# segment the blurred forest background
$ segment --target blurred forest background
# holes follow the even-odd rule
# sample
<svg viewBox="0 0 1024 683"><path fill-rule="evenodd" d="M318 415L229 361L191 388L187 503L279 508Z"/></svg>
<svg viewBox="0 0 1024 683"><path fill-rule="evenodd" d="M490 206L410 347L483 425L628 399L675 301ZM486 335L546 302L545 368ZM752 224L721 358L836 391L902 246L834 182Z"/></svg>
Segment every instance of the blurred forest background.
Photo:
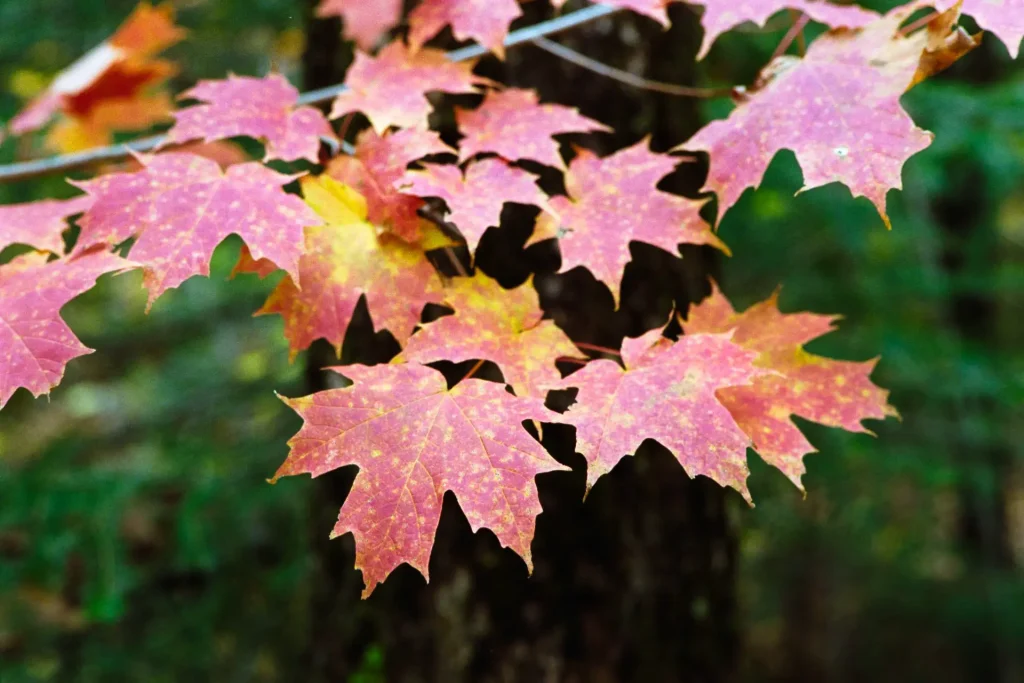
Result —
<svg viewBox="0 0 1024 683"><path fill-rule="evenodd" d="M217 249L210 279L194 278L161 298L146 317L139 273L109 279L65 308L65 318L95 354L76 361L48 401L19 392L0 415L0 681L96 681L499 680L986 681L1024 681L1024 119L1024 68L990 35L979 50L903 98L914 119L937 140L904 167L904 191L889 194L893 231L887 232L871 205L836 184L792 197L802 183L792 154L779 155L759 191L746 193L719 228L735 255L707 265L739 308L764 298L782 284L781 308L842 314L841 330L811 345L816 353L857 360L882 355L875 377L904 418L870 425L878 439L800 423L820 453L807 457L806 497L751 453L753 509L734 494L691 483L661 451L626 460L581 503L582 473L542 476L534 577L486 531L475 536L448 499L431 566L431 583L404 567L363 603L349 537L326 541L338 506L317 482L298 478L267 485L300 421L273 394L296 396L318 388L318 367L332 363L320 346L290 362L279 317L251 317L277 279L227 278L241 243L232 239ZM337 40L338 21L312 21L309 0L180 0L175 7L190 36L166 54L180 66L171 90L178 93L199 79L281 71L295 84L323 85L350 57ZM672 31L625 12L557 39L597 59L658 80L697 85L749 84L790 25L787 17L728 34L697 67L693 10L674 5ZM506 82L530 86L618 129L595 144L606 151L653 133L656 150L683 142L702 120L725 115L729 102L682 100L631 89L527 46L510 51L507 65L490 58L480 69ZM133 9L134 1L0 0L0 120L7 120L66 66L107 37ZM0 186L2 203L73 195L60 175ZM701 275L664 264L645 270L639 255L632 280L689 279L686 296L699 298ZM38 136L2 142L0 163L46 154ZM699 188L703 169L688 164L677 181L685 192ZM546 3L531 3L523 25L551 15ZM713 532L724 551L691 540ZM590 558L587 562L558 559L567 550ZM335 476L335 489L347 489L351 473ZM693 530L710 513L717 527Z"/></svg>

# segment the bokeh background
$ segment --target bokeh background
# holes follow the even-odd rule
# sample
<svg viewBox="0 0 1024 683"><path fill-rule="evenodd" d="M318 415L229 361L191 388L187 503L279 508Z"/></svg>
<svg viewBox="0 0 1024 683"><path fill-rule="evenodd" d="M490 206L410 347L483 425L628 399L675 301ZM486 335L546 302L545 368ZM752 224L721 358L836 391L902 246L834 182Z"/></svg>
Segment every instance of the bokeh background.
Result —
<svg viewBox="0 0 1024 683"><path fill-rule="evenodd" d="M231 238L215 254L211 278L194 278L160 299L147 317L138 272L110 279L65 307L65 318L95 354L76 361L48 400L19 392L0 415L0 681L133 681L463 680L1024 681L1024 281L1024 70L991 35L982 46L951 70L906 94L905 106L937 140L904 166L904 190L888 196L893 229L887 232L870 204L837 185L798 194L800 171L791 153L777 156L759 191L746 193L719 228L735 256L717 260L689 251L681 266L639 253L631 275L634 308L660 310L700 295L704 273L713 271L738 308L762 299L782 284L782 309L840 313L840 331L811 344L810 351L847 359L883 357L873 378L888 389L903 419L871 424L877 438L800 423L820 453L807 457L806 497L751 452L753 507L707 483L691 483L666 454L653 447L626 461L581 503L582 460L565 459L576 472L542 477L535 578L486 531L474 536L452 500L447 500L428 584L405 567L363 603L349 538L326 541L352 472L267 485L300 422L274 395L296 396L320 387L332 351L319 346L290 362L278 317L251 317L277 279L227 278L241 243ZM182 0L175 5L189 38L167 53L179 66L174 92L202 79L279 70L297 84L322 85L350 59L335 22L313 21L307 0ZM692 65L699 37L692 10L674 5L672 32L624 13L558 39L595 58L655 79L699 86L750 83L789 26L786 16L721 38L706 61ZM506 82L531 86L619 129L591 145L609 151L651 133L658 150L683 142L701 121L726 114L728 101L672 98L638 91L524 46L480 69ZM0 119L7 120L60 70L112 33L133 8L133 1L0 0ZM74 194L60 176L0 186L3 203ZM47 154L37 136L0 144L1 163ZM346 347L347 361L388 354L388 343L365 339ZM700 187L701 164L689 164L671 183L685 193ZM524 24L551 15L546 3L531 3ZM619 333L644 330L638 313L621 323ZM649 294L651 281L670 293Z"/></svg>

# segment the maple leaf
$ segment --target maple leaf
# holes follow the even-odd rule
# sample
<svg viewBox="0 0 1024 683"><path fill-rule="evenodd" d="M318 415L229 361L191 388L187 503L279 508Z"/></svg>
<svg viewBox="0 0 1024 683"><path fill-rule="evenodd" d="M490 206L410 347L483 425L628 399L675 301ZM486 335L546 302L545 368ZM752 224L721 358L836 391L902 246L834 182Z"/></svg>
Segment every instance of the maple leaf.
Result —
<svg viewBox="0 0 1024 683"><path fill-rule="evenodd" d="M423 170L408 171L394 186L404 193L425 197L438 197L444 200L450 211L448 219L458 228L471 250L475 249L484 232L490 227L499 225L502 208L506 202L546 206L546 197L536 184L535 177L522 169L510 166L500 159L488 158L469 165L464 174L455 165L423 164Z"/></svg>
<svg viewBox="0 0 1024 683"><path fill-rule="evenodd" d="M112 37L95 47L58 75L46 90L31 102L9 122L9 129L17 136L44 127L59 111L67 116L59 131L48 140L49 145L68 151L105 142L114 130L128 130L147 127L168 117L172 106L167 95L148 97L143 92L160 84L176 72L174 65L166 61L153 59L153 55L181 40L186 32L173 24L174 8L169 2L156 7L144 2L139 4ZM127 109L123 118L112 116L111 109Z"/></svg>
<svg viewBox="0 0 1024 683"><path fill-rule="evenodd" d="M648 243L676 254L680 243L709 244L728 252L726 248L698 214L703 201L693 200L655 190L658 181L673 171L679 159L649 151L644 140L602 159L583 149L571 163L565 180L569 197L553 197L548 200L551 211L557 216L561 235L559 242L563 271L579 266L587 267L597 279L607 284L617 302L623 269L630 259L629 243L634 240Z"/></svg>
<svg viewBox="0 0 1024 683"><path fill-rule="evenodd" d="M61 308L72 299L91 288L99 276L105 273L130 269L135 265L106 250L92 250L76 255L49 262L47 254L39 252L25 253L0 267L0 409L19 387L27 388L37 398L61 382L67 362L93 351L81 343L59 315Z"/></svg>
<svg viewBox="0 0 1024 683"><path fill-rule="evenodd" d="M1019 47L1024 36L1024 9L1018 0L962 0L961 11L973 18L982 29L992 32L1003 42L1012 58L1016 59L1019 53ZM933 3L938 10L947 10L961 4L954 0L944 0Z"/></svg>
<svg viewBox="0 0 1024 683"><path fill-rule="evenodd" d="M294 179L254 162L233 165L223 172L216 162L190 153L169 153L140 158L145 170L133 173L114 173L74 184L93 197L94 202L79 222L82 229L78 243L84 247L99 243L117 244L136 234L138 238L131 250L131 259L144 267L144 285L149 291L149 307L165 290L176 287L192 275L209 273L209 259L215 247L232 232L241 236L257 258L268 258L297 279L304 226L319 223L318 216L297 197L285 193L280 187Z"/></svg>
<svg viewBox="0 0 1024 683"><path fill-rule="evenodd" d="M224 80L202 81L180 97L200 100L207 103L175 112L176 122L167 134L170 143L180 143L196 139L208 141L238 136L246 136L266 140L266 154L263 161L274 159L290 160L304 158L313 163L317 162L321 136L335 140L334 133L323 114L316 108L308 106L295 107L300 93L280 74L272 74L262 78L231 76Z"/></svg>
<svg viewBox="0 0 1024 683"><path fill-rule="evenodd" d="M564 163L559 153L558 145L551 137L556 134L594 130L607 131L609 127L580 114L576 109L556 104L540 104L536 92L525 89L510 89L502 91L489 91L477 109L456 108L456 121L464 138L459 142L461 162L483 152L494 152L508 160L528 159L564 170Z"/></svg>
<svg viewBox="0 0 1024 683"><path fill-rule="evenodd" d="M669 23L666 9L667 3L673 0L600 0L599 4L630 10L649 17L659 22L667 27ZM557 9L561 9L568 0L552 0L552 5Z"/></svg>
<svg viewBox="0 0 1024 683"><path fill-rule="evenodd" d="M510 23L522 14L516 0L423 0L409 15L409 42L413 49L419 49L445 26L450 24L456 40L475 40L503 59L505 54L504 43Z"/></svg>
<svg viewBox="0 0 1024 683"><path fill-rule="evenodd" d="M382 132L390 126L409 128L416 127L425 128L431 106L424 93L432 91L442 91L452 93L472 93L476 84L486 84L488 80L472 75L473 61L454 63L442 51L426 48L413 52L399 40L385 46L375 58L358 51L345 79L348 89L335 99L330 117L335 118L354 111L362 111L377 131Z"/></svg>
<svg viewBox="0 0 1024 683"><path fill-rule="evenodd" d="M345 36L354 39L358 47L365 51L371 50L384 32L397 24L401 18L402 8L402 0L374 0L370 2L363 0L322 0L315 13L319 17L339 16L343 19Z"/></svg>
<svg viewBox="0 0 1024 683"><path fill-rule="evenodd" d="M802 344L834 330L835 316L801 313L783 314L778 307L778 293L738 314L714 283L711 295L691 308L683 327L686 334L734 331L733 342L758 354L755 365L775 372L755 378L750 386L729 387L718 390L717 395L766 462L778 468L802 490L801 477L805 471L803 456L816 451L791 419L792 415L853 432L867 432L860 422L865 419L881 419L899 414L887 403L888 392L871 383L869 377L878 360L854 362L824 358L805 352Z"/></svg>
<svg viewBox="0 0 1024 683"><path fill-rule="evenodd" d="M474 359L490 360L498 365L506 382L511 385L518 395L543 395L545 387L556 385L561 376L554 363L558 357L579 355L575 345L553 321L543 320L538 297L530 282L512 290L502 288L496 281L478 271L473 277L453 278L444 292L444 304L454 309L455 313L424 325L423 329L410 338L401 357L408 360L424 363L442 360L460 361Z"/></svg>
<svg viewBox="0 0 1024 683"><path fill-rule="evenodd" d="M436 132L415 128L404 129L379 136L371 127L359 134L353 155L340 155L331 160L326 168L326 174L350 186L365 197L367 205L367 217L369 221L397 235L408 242L415 242L421 238L421 219L416 211L425 203L420 198L401 193L393 186L406 172L409 163L425 156L453 151L441 139Z"/></svg>
<svg viewBox="0 0 1024 683"><path fill-rule="evenodd" d="M92 198L86 195L64 200L43 200L20 204L0 206L0 251L12 244L23 244L60 255L64 250L64 245L61 234L68 227L66 221L68 217L82 212L92 204Z"/></svg>
<svg viewBox="0 0 1024 683"><path fill-rule="evenodd" d="M805 177L802 191L837 181L847 185L855 197L866 196L875 206L888 227L885 203L887 190L901 188L901 169L906 159L931 144L932 134L917 128L898 102L901 95L924 76L922 68L932 71L947 66L977 43L953 29L957 16L954 9L933 20L926 29L902 38L898 28L912 8L902 7L857 31L830 31L814 42L803 60L784 56L771 63L762 75L762 84L724 120L711 122L680 148L709 152L710 166L705 188L718 194L718 220L747 188L757 188L772 157L782 149L793 149Z"/></svg>
<svg viewBox="0 0 1024 683"><path fill-rule="evenodd" d="M494 532L500 543L521 555L532 572L531 549L536 516L542 511L534 478L539 473L564 469L520 424L525 420L553 421L559 416L545 408L541 399L513 396L501 384L467 378L448 391L444 377L432 368L411 364L332 368L355 382L351 387L324 391L302 398L284 400L305 420L302 428L289 442L290 454L273 478L309 472L314 477L347 465L358 465L359 471L331 536L354 533L357 568L363 572L364 598L400 564L406 562L429 579L428 564L445 492L453 491L474 532L484 527Z"/></svg>
<svg viewBox="0 0 1024 683"><path fill-rule="evenodd" d="M721 484L737 489L748 501L746 453L750 440L714 393L726 387L748 384L765 371L753 366L757 354L734 343L728 334L690 334L673 343L663 337L658 329L639 338L625 340L621 351L625 368L607 359L594 360L561 381L564 387L579 387L577 400L562 417L563 422L577 426L577 449L588 462L588 489L625 456L633 454L645 439L655 439L673 453L690 476L704 475Z"/></svg>
<svg viewBox="0 0 1024 683"><path fill-rule="evenodd" d="M448 243L436 228L428 228L421 244L410 244L389 234L379 235L377 228L368 222L366 202L358 193L326 176L302 178L302 189L306 200L321 218L305 230L305 249L299 261L298 270L302 286L299 290L291 276L282 280L256 315L279 313L285 321L285 333L293 356L319 338L326 338L339 353L348 325L361 297L365 296L371 316L376 324L388 329L400 343L404 343L418 323L425 304L442 300L442 283L423 251ZM267 267L246 253L236 270L261 273Z"/></svg>
<svg viewBox="0 0 1024 683"><path fill-rule="evenodd" d="M749 21L761 26L765 25L770 17L785 9L799 10L815 21L834 28L860 28L880 18L877 13L854 5L839 5L817 0L741 0L730 2L723 2L719 0L709 0L699 3L705 6L701 20L704 36L697 58L699 60L705 57L718 36L743 23Z"/></svg>

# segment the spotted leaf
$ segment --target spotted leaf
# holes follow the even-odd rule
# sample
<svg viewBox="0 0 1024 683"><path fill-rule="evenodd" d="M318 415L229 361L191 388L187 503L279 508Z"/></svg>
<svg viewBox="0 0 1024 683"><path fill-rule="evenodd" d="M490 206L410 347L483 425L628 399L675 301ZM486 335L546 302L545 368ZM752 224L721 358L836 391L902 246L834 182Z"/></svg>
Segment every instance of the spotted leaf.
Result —
<svg viewBox="0 0 1024 683"><path fill-rule="evenodd" d="M206 103L180 110L175 114L176 123L167 133L170 142L179 144L190 140L201 139L209 141L238 136L246 136L266 140L265 160L274 159L292 160L302 158L317 163L321 137L334 138L334 134L324 115L317 108L306 106L296 107L299 92L280 74L272 74L262 78L230 75L226 80L203 81L183 94L182 98L198 99Z"/></svg>
<svg viewBox="0 0 1024 683"><path fill-rule="evenodd" d="M115 244L137 235L130 258L144 267L144 284L149 291L149 305L166 290L177 286L193 275L209 273L209 260L215 247L232 232L241 236L256 258L268 258L298 280L298 261L303 242L302 227L319 223L318 216L297 197L285 193L280 187L294 179L254 162L233 165L223 172L216 162L188 153L168 153L141 159L146 168L136 173L113 173L76 184L95 200L79 222L82 228L79 244L85 247L98 243Z"/></svg>
<svg viewBox="0 0 1024 683"><path fill-rule="evenodd" d="M500 159L488 158L469 165L464 175L455 165L424 164L423 170L408 171L394 186L402 192L423 197L438 197L444 200L450 211L448 219L460 230L471 250L475 249L484 232L490 227L499 225L502 208L508 202L545 206L546 198L537 185L534 176L519 168L510 166Z"/></svg>
<svg viewBox="0 0 1024 683"><path fill-rule="evenodd" d="M449 391L444 377L434 369L413 364L367 366L355 365L334 369L354 381L354 385L284 401L304 419L303 427L290 442L290 454L274 477L307 473L314 477L353 464L360 469L341 511L332 536L354 533L357 568L363 572L364 598L401 563L408 563L429 579L428 564L445 492L453 492L474 531L488 527L502 544L521 556L532 571L531 549L536 517L541 511L535 480L537 474L562 468L522 426L524 420L553 421L558 416L545 408L541 399L512 396L500 384L474 379L464 380Z"/></svg>
<svg viewBox="0 0 1024 683"><path fill-rule="evenodd" d="M717 193L719 219L747 188L757 188L771 159L782 149L793 149L802 169L805 190L838 181L848 186L855 197L868 197L888 225L885 202L887 191L901 188L901 169L906 159L930 145L932 134L917 128L898 100L908 88L932 71L946 67L977 43L954 28L957 15L952 9L909 37L899 35L899 26L913 7L902 7L857 31L831 31L814 42L803 60L783 55L769 65L752 93L724 120L712 121L681 148L709 153L710 167L705 189Z"/></svg>
<svg viewBox="0 0 1024 683"><path fill-rule="evenodd" d="M530 283L511 290L502 288L497 282L478 271L473 277L454 278L445 290L444 303L456 311L453 315L445 316L425 325L421 331L411 337L402 358L423 363L441 360L460 361L475 359L489 360L497 364L505 379L519 395L543 395L543 387L556 385L560 377L554 361L559 357L580 355L573 343L551 320L543 320L537 294Z"/></svg>
<svg viewBox="0 0 1024 683"><path fill-rule="evenodd" d="M402 11L402 0L374 0L370 3L366 0L322 0L318 6L316 14L320 17L340 16L343 21L344 36L354 40L357 46L364 51L371 51L377 42L387 30L399 23Z"/></svg>
<svg viewBox="0 0 1024 683"><path fill-rule="evenodd" d="M457 40L475 40L502 58L504 57L504 42L510 23L522 14L516 0L422 0L409 14L409 42L417 50L447 25L451 25L453 34Z"/></svg>
<svg viewBox="0 0 1024 683"><path fill-rule="evenodd" d="M536 92L524 89L510 89L502 91L489 91L481 105L475 109L456 109L456 120L463 138L459 143L461 161L481 153L494 152L508 160L529 159L552 167L565 168L557 144L551 137L558 134L594 130L609 130L605 125L579 114L576 109L556 104L540 104Z"/></svg>
<svg viewBox="0 0 1024 683"><path fill-rule="evenodd" d="M92 204L92 198L86 195L64 200L41 200L29 203L0 206L0 251L12 244L21 244L58 254L65 250L61 234L68 227L66 221L68 217L82 212Z"/></svg>
<svg viewBox="0 0 1024 683"><path fill-rule="evenodd" d="M375 58L359 51L345 79L349 88L335 99L331 114L332 119L357 110L364 113L379 133L391 126L407 128L417 127L426 128L427 118L431 108L425 94L432 91L455 93L472 93L475 85L488 82L472 74L473 62L452 63L442 51L431 49L422 49L413 53L401 40L386 45Z"/></svg>
<svg viewBox="0 0 1024 683"><path fill-rule="evenodd" d="M718 390L717 395L764 459L779 469L802 490L803 456L816 451L791 420L791 415L855 432L867 431L862 425L863 419L881 419L898 414L887 402L888 393L872 383L869 377L877 361L853 362L825 358L803 351L804 344L834 329L835 316L801 313L783 314L778 307L778 293L740 313L736 312L715 285L710 296L691 308L683 325L687 334L733 331L733 342L758 354L755 365L774 372L755 378L750 386L727 387Z"/></svg>
<svg viewBox="0 0 1024 683"><path fill-rule="evenodd" d="M290 276L282 280L257 314L281 314L285 323L285 334L293 355L306 348L317 338L325 338L340 352L345 333L361 297L365 296L371 316L376 324L389 330L403 344L420 319L423 308L428 302L441 302L442 283L423 251L445 243L445 238L428 225L421 243L410 244L390 234L379 235L376 227L367 221L366 201L353 190L325 176L302 179L302 189L307 201L320 217L316 224L305 229L305 249L298 263L301 290ZM244 254L250 260L235 269L259 272L263 264Z"/></svg>
<svg viewBox="0 0 1024 683"><path fill-rule="evenodd" d="M680 243L708 244L727 250L699 215L701 202L658 191L656 186L680 161L670 156L649 152L645 140L635 145L603 158L583 149L571 163L566 178L567 197L554 197L549 200L550 209L557 217L562 236L559 240L563 271L579 266L587 267L597 279L607 284L617 302L623 270L630 257L630 241L646 242L676 254Z"/></svg>
<svg viewBox="0 0 1024 683"><path fill-rule="evenodd" d="M33 252L21 255L4 265L0 265L0 408L4 405L18 388L25 388L36 396L47 393L62 380L67 362L93 351L81 343L60 316L60 309L72 299L92 288L100 274L130 269L135 265L106 250L94 249L77 255L50 261L45 253Z"/></svg>
<svg viewBox="0 0 1024 683"><path fill-rule="evenodd" d="M594 360L562 381L564 386L579 388L577 400L563 416L563 421L577 426L577 449L588 461L588 488L626 456L633 454L645 439L655 439L673 453L690 476L705 475L723 485L737 489L748 501L746 453L750 440L715 394L725 387L748 384L764 371L753 366L757 354L737 345L725 334L689 334L673 344L656 330L638 339L625 341L622 351L625 368L610 360Z"/></svg>
<svg viewBox="0 0 1024 683"><path fill-rule="evenodd" d="M422 238L421 225L423 221L416 211L425 203L420 198L402 193L393 186L405 174L409 163L425 156L454 151L445 145L436 132L413 128L396 131L379 136L371 127L358 136L354 155L341 155L331 160L326 169L328 175L352 187L366 199L368 221L410 242L415 242Z"/></svg>

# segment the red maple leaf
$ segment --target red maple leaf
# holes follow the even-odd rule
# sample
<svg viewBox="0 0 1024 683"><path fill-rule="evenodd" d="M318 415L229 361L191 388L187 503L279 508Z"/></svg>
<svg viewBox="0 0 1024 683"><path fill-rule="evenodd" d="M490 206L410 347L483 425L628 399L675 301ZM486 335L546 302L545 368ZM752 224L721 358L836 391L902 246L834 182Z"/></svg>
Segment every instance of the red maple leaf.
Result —
<svg viewBox="0 0 1024 683"><path fill-rule="evenodd" d="M316 11L318 17L340 16L344 23L344 34L354 40L359 48L365 51L371 51L379 38L389 29L400 22L402 10L402 0L322 0Z"/></svg>
<svg viewBox="0 0 1024 683"><path fill-rule="evenodd" d="M326 338L339 353L348 325L361 297L365 296L370 313L376 324L389 330L400 343L404 343L420 320L425 304L442 300L442 284L436 272L425 256L425 250L449 243L435 228L428 228L421 243L410 244L390 234L378 235L378 229L367 221L366 201L351 189L326 176L303 178L302 187L306 200L321 218L305 230L305 249L297 265L302 285L301 290L290 277L283 279L257 314L281 314L285 322L285 333L293 356L319 338ZM265 261L256 261L246 251L234 271L259 273L262 277L270 270Z"/></svg>
<svg viewBox="0 0 1024 683"><path fill-rule="evenodd" d="M522 15L517 0L422 0L409 15L409 43L415 49L419 49L445 26L450 24L456 40L475 40L492 51L500 58L504 58L504 40L511 22Z"/></svg>
<svg viewBox="0 0 1024 683"><path fill-rule="evenodd" d="M399 40L385 46L375 58L358 51L345 79L348 89L335 99L331 114L332 119L357 110L364 113L378 132L382 132L390 126L425 128L431 107L424 93L432 91L442 91L452 93L472 93L476 84L486 84L488 80L472 75L474 61L452 63L442 51L427 48L414 52Z"/></svg>
<svg viewBox="0 0 1024 683"><path fill-rule="evenodd" d="M424 164L423 170L408 171L394 186L402 192L423 197L438 197L444 200L450 211L448 219L457 227L469 246L474 251L484 232L490 227L499 225L501 212L505 203L510 202L540 206L546 206L546 197L540 190L533 175L519 168L510 166L500 159L488 158L469 165L464 174L455 165Z"/></svg>
<svg viewBox="0 0 1024 683"><path fill-rule="evenodd" d="M556 385L561 378L554 361L560 357L571 357L580 355L575 346L565 333L551 320L543 320L537 294L530 282L512 290L504 288L478 270L473 277L453 278L444 291L444 304L454 309L455 313L427 324L410 338L401 358L423 363L441 360L460 361L475 359L492 361L497 364L505 380L520 395L543 396L545 388Z"/></svg>
<svg viewBox="0 0 1024 683"><path fill-rule="evenodd" d="M587 267L597 279L607 284L617 302L623 269L630 259L629 243L634 240L648 243L676 254L680 243L707 244L728 250L698 213L704 203L655 190L659 180L669 174L679 162L678 158L650 152L645 141L621 150L603 159L584 149L571 163L565 179L569 197L553 197L549 199L550 210L557 216L562 235L559 240L563 271L579 266Z"/></svg>
<svg viewBox="0 0 1024 683"><path fill-rule="evenodd" d="M559 153L558 145L551 137L556 134L594 130L608 131L607 126L582 115L576 109L557 104L540 104L536 92L524 89L510 89L502 91L489 91L479 107L473 110L456 108L456 120L463 138L459 143L460 162L481 153L494 152L508 160L528 159L564 170L564 163Z"/></svg>
<svg viewBox="0 0 1024 683"><path fill-rule="evenodd" d="M181 143L197 139L208 141L238 136L246 136L266 140L265 160L276 159L289 160L304 158L316 164L321 137L334 138L334 133L323 114L317 108L306 106L296 107L299 92L280 74L272 74L262 78L231 76L224 80L202 81L180 97L200 100L208 103L180 110L175 113L176 123L167 133L169 143Z"/></svg>
<svg viewBox="0 0 1024 683"><path fill-rule="evenodd" d="M66 220L69 216L83 212L92 204L92 198L87 195L64 200L42 200L21 204L0 206L0 251L12 244L23 244L60 255L64 250L62 232L68 228Z"/></svg>
<svg viewBox="0 0 1024 683"><path fill-rule="evenodd" d="M181 40L186 32L173 23L174 8L169 2L155 8L143 1L132 13L110 39L98 45L58 75L46 90L10 121L10 132L20 135L43 127L60 111L68 118L51 134L50 144L66 151L103 144L114 130L129 130L147 127L168 117L172 105L167 95L151 96L145 92L161 84L177 71L171 62L151 58L157 53Z"/></svg>
<svg viewBox="0 0 1024 683"><path fill-rule="evenodd" d="M757 354L733 343L728 334L690 334L673 343L663 337L658 329L639 338L625 340L621 351L625 369L611 360L597 359L561 381L565 387L579 387L578 399L562 417L577 428L577 449L588 461L588 488L626 456L632 455L645 439L654 439L673 452L689 476L704 475L721 484L735 488L748 500L746 453L750 440L714 393L726 387L748 384L764 372L752 365Z"/></svg>
<svg viewBox="0 0 1024 683"><path fill-rule="evenodd" d="M59 315L64 305L93 286L101 274L133 268L134 264L108 251L94 249L77 255L49 262L46 254L38 252L22 254L0 268L0 409L18 388L25 388L38 397L60 383L68 361L93 351L81 343Z"/></svg>
<svg viewBox="0 0 1024 683"><path fill-rule="evenodd" d="M534 478L539 473L563 469L521 425L524 420L554 421L558 416L544 407L541 399L512 396L500 384L467 378L448 391L444 377L432 368L411 364L332 368L355 382L349 388L329 390L285 402L305 419L303 427L290 441L290 454L274 477L308 473L315 477L350 464L360 469L331 536L354 533L357 569L362 569L366 596L400 564L406 562L429 579L428 564L445 492L452 490L474 531L488 527L503 545L521 555L532 572L531 546L537 515L542 511Z"/></svg>
<svg viewBox="0 0 1024 683"><path fill-rule="evenodd" d="M785 9L799 10L815 21L831 27L860 28L877 19L879 14L854 5L838 5L818 0L734 0L730 3L719 0L708 0L704 2L697 1L706 6L700 20L704 30L704 38L696 59L702 59L708 52L717 37L729 30L745 22L752 22L763 27L770 17Z"/></svg>
<svg viewBox="0 0 1024 683"><path fill-rule="evenodd" d="M216 162L192 154L168 153L140 159L146 168L141 172L108 174L92 180L73 183L93 197L94 202L79 222L82 228L79 244L85 247L98 243L116 244L137 235L130 258L144 267L144 285L149 291L149 306L160 294L196 274L208 275L210 258L215 247L232 232L241 236L256 257L269 259L298 280L298 262L303 242L303 227L319 223L318 216L297 197L285 193L280 187L294 179L254 162L233 165L223 172Z"/></svg>
<svg viewBox="0 0 1024 683"><path fill-rule="evenodd" d="M780 149L793 149L802 169L805 190L838 181L848 186L855 197L866 196L876 207L888 226L885 204L887 190L901 188L901 169L906 160L929 145L933 135L916 127L899 102L901 95L928 72L943 68L974 46L976 42L953 30L957 14L952 10L909 37L899 35L899 26L911 10L904 6L858 31L831 31L814 42L803 60L784 56L771 63L761 77L762 84L724 120L711 122L680 148L709 152L710 166L705 189L717 193L719 219L747 188L757 188L770 161Z"/></svg>
<svg viewBox="0 0 1024 683"><path fill-rule="evenodd" d="M800 478L805 471L803 456L816 451L790 419L792 415L853 432L867 432L860 422L865 419L881 419L898 414L887 402L888 392L873 384L869 377L878 360L853 362L830 359L807 353L802 345L833 330L836 317L809 313L784 314L777 307L778 294L737 314L717 286L713 286L712 295L691 308L683 326L686 334L734 331L733 342L758 354L755 365L775 372L755 378L750 386L721 388L717 393L718 398L753 442L753 446L767 462L778 468L802 489Z"/></svg>
<svg viewBox="0 0 1024 683"><path fill-rule="evenodd" d="M325 170L328 175L350 186L366 199L368 220L409 242L415 242L421 238L421 219L417 212L424 203L422 199L399 192L393 185L405 174L409 163L425 156L454 151L444 144L436 132L415 128L404 129L379 136L371 127L359 134L353 155L341 155L331 160Z"/></svg>

